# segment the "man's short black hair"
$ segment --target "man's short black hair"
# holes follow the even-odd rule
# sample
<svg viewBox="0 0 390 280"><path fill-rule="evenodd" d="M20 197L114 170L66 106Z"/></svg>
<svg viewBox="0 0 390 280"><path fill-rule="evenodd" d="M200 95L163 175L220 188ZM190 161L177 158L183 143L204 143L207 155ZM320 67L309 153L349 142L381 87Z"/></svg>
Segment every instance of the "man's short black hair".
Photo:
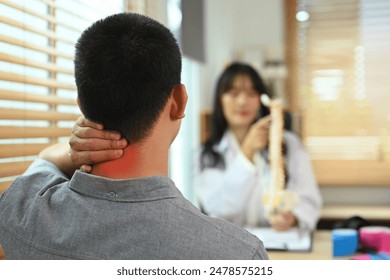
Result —
<svg viewBox="0 0 390 280"><path fill-rule="evenodd" d="M75 67L75 75L81 112L89 119L103 124L106 129L119 131L130 143L139 141L148 136L166 103L174 86L180 84L181 66L181 54L177 43L172 33L160 23L148 17L132 13L119 13L98 21L84 31L76 44Z"/></svg>

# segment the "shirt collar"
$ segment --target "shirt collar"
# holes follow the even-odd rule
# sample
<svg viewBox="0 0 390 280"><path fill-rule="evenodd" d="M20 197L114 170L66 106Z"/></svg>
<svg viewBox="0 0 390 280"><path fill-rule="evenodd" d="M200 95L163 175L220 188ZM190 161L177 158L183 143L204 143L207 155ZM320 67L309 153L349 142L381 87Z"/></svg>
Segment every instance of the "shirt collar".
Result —
<svg viewBox="0 0 390 280"><path fill-rule="evenodd" d="M154 176L142 178L126 179L111 179L77 171L76 171L69 183L69 187L74 191L85 195L101 199L114 201L127 202L137 202L159 200L178 197L182 195L176 187L174 183L170 178L163 176Z"/></svg>
<svg viewBox="0 0 390 280"><path fill-rule="evenodd" d="M219 143L215 145L215 150L221 153L223 153L227 150L229 145L228 136L228 129L223 135Z"/></svg>
<svg viewBox="0 0 390 280"><path fill-rule="evenodd" d="M233 149L234 153L237 153L239 149L239 145L237 140L235 136L232 131L228 129L229 130L226 130L221 140L216 146L216 150L223 153L224 152L228 149Z"/></svg>

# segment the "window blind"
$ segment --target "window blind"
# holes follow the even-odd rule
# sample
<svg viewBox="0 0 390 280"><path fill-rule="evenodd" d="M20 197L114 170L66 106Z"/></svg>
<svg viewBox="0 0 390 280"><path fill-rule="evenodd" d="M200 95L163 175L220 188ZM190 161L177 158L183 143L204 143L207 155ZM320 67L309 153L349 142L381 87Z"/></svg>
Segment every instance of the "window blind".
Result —
<svg viewBox="0 0 390 280"><path fill-rule="evenodd" d="M0 0L0 192L4 191L17 176L24 172L42 149L58 141L67 141L74 121L81 114L76 104L76 89L74 81L73 68L74 45L83 30L93 22L110 14L123 11L125 7L125 2L121 0L99 0L95 1L69 0L28 0L22 1Z"/></svg>
<svg viewBox="0 0 390 280"><path fill-rule="evenodd" d="M305 21L295 21L296 29L296 46L291 46L295 51L298 75L295 90L298 106L302 115L302 128L301 135L313 161L316 174L320 184L329 185L383 185L390 186L390 77L387 70L390 59L390 2L383 0L296 0L295 13L304 11L308 13L309 19Z"/></svg>

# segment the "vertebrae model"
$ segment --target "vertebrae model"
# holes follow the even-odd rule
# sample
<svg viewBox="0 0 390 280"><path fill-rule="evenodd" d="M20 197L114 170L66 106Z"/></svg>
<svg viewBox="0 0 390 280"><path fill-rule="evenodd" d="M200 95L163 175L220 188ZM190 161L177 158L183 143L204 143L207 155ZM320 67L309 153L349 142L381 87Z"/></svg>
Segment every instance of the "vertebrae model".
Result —
<svg viewBox="0 0 390 280"><path fill-rule="evenodd" d="M285 176L284 159L282 151L283 139L283 129L284 125L283 114L283 106L281 100L275 100L270 103L271 117L272 118L269 137L269 156L271 172L271 184L276 192L280 192L284 190L285 186Z"/></svg>
<svg viewBox="0 0 390 280"><path fill-rule="evenodd" d="M298 197L295 193L285 190L286 184L286 177L285 158L282 151L284 130L283 104L280 99L270 100L267 95L262 95L261 100L263 105L269 107L271 112L271 124L269 136L269 157L271 174L270 185L266 187L263 196L263 201L266 213L269 218L273 218L271 216L279 211L290 211L298 202Z"/></svg>

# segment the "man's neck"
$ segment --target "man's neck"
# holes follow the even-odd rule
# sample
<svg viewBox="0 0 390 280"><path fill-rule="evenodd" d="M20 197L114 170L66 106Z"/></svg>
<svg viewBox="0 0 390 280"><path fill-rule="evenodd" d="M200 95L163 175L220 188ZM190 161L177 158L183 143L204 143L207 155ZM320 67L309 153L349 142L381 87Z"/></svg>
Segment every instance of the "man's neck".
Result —
<svg viewBox="0 0 390 280"><path fill-rule="evenodd" d="M149 145L131 144L124 151L124 155L120 158L116 160L104 162L93 166L91 174L113 179L119 179L138 178L152 176L168 176L168 149L164 149L163 147L154 145Z"/></svg>

